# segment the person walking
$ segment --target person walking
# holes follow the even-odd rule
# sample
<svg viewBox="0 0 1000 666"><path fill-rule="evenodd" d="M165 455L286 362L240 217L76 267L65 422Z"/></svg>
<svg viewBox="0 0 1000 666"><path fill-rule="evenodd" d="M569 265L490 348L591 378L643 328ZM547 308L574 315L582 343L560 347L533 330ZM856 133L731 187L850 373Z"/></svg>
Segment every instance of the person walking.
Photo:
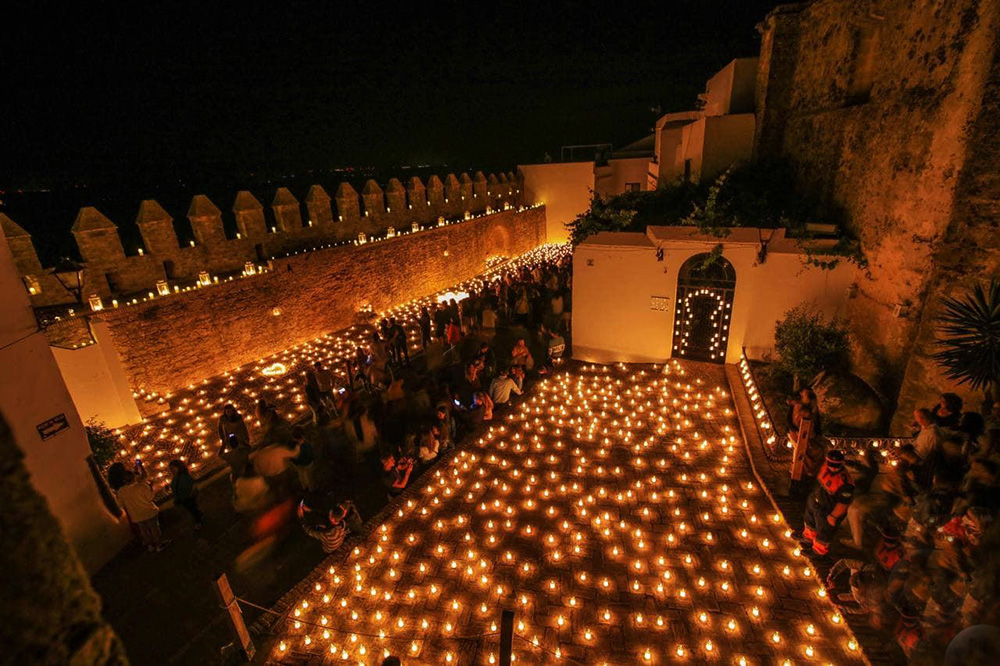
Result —
<svg viewBox="0 0 1000 666"><path fill-rule="evenodd" d="M278 413L275 407L264 400L259 400L257 407L257 417L261 431L261 440L263 444L286 443L290 434L291 424L283 417Z"/></svg>
<svg viewBox="0 0 1000 666"><path fill-rule="evenodd" d="M817 476L817 485L807 500L803 529L799 534L800 543L804 549L811 545L813 553L821 557L827 556L831 539L839 524L846 516L854 494L854 486L853 481L844 464L845 458L843 451L832 449L826 453L825 461Z"/></svg>
<svg viewBox="0 0 1000 666"><path fill-rule="evenodd" d="M201 530L203 523L203 514L198 505L197 498L197 489L193 478L186 464L178 458L169 463L168 468L171 478L170 483L176 505L184 508L190 513L195 522L195 530Z"/></svg>
<svg viewBox="0 0 1000 666"><path fill-rule="evenodd" d="M312 442L307 438L305 430L300 426L296 426L293 430L290 448L295 451L295 455L289 458L289 462L297 472L300 484L305 491L312 491L315 485L314 472L316 457Z"/></svg>

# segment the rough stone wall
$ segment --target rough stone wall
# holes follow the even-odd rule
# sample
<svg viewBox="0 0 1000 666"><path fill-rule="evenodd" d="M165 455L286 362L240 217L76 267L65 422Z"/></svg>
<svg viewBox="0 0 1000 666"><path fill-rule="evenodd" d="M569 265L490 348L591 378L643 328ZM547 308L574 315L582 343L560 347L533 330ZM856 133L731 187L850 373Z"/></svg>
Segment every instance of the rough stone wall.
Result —
<svg viewBox="0 0 1000 666"><path fill-rule="evenodd" d="M5 598L0 606L0 643L3 647L3 662L13 664L126 664L127 660L122 646L112 627L101 617L101 600L91 587L87 574L65 537L58 521L50 512L45 500L32 485L19 448L6 422L0 417L0 502L4 508L0 513L0 534L4 534L4 544L0 551L0 584Z"/></svg>
<svg viewBox="0 0 1000 666"><path fill-rule="evenodd" d="M941 311L941 297L962 296L978 282L986 285L991 277L1000 279L1000 115L1000 48L994 45L991 61L983 65L988 77L979 113L972 126L966 160L960 175L952 219L944 236L935 249L935 269L929 283L928 298L920 319L913 349L908 361L900 392L897 411L892 426L893 432L903 432L910 424L914 408L935 404L941 392L952 391L964 396L966 409L978 409L984 396L945 378L931 356L936 351L937 317Z"/></svg>
<svg viewBox="0 0 1000 666"><path fill-rule="evenodd" d="M340 246L274 260L272 272L107 311L97 316L107 321L132 389L167 392L353 324L359 307L367 303L376 311L440 290L484 271L487 257L521 254L545 242L545 207L536 207L521 211L509 210L409 236L355 246Z"/></svg>
<svg viewBox="0 0 1000 666"><path fill-rule="evenodd" d="M384 236L390 227L397 232L410 230L413 223L434 225L440 217L455 221L470 215L522 205L522 184L491 177L490 185L480 171L476 176L474 193L468 174L462 174L462 182L471 184L464 192L454 174L447 174L448 190L425 188L418 178L412 178L407 189L396 179L391 180L385 191L374 181L367 183L361 196L348 183L342 183L333 198L316 184L305 194L305 207L287 188L278 188L270 204L274 223L268 226L262 204L250 192L239 192L231 209L239 232L235 239L225 234L221 209L204 195L195 196L187 213L196 240L188 246L180 247L171 216L155 200L142 201L136 220L145 246L142 254L128 254L124 249L115 223L93 208L82 208L72 229L85 266L84 294L96 293L106 300L142 295L156 288L158 280L166 280L170 286L192 284L203 270L213 275L239 273L248 261L259 262L297 252L354 242L362 232L369 238ZM74 297L60 286L50 270L41 266L29 235L14 222L0 214L19 273L29 288L34 288L31 298L36 307L72 303ZM434 175L428 180L440 187L442 182Z"/></svg>
<svg viewBox="0 0 1000 666"><path fill-rule="evenodd" d="M821 196L832 214L840 214L859 238L870 265L870 276L858 283L857 297L849 302L848 317L855 336L856 371L888 397L897 395L935 274L935 258L958 212L958 187L993 56L998 0L949 0L912 2L908 0L823 0L775 9L761 25L763 39L758 82L756 155L784 155L792 161L805 184Z"/></svg>

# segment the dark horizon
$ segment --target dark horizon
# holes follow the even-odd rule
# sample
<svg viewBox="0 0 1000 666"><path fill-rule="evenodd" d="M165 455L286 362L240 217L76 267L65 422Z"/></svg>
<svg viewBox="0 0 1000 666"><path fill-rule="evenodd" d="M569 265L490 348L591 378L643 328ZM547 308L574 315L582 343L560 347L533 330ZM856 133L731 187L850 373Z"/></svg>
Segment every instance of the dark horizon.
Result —
<svg viewBox="0 0 1000 666"><path fill-rule="evenodd" d="M113 202L106 212L118 225L129 225L141 199L163 197L172 201L189 192L217 193L224 211L239 188L254 188L259 198L273 195L273 187L311 176L326 186L335 168L354 167L389 176L401 165L442 165L442 171L511 170L518 164L558 158L561 145L611 142L619 147L649 134L658 114L693 108L707 78L733 58L755 55L760 48L755 26L777 2L718 0L667 7L659 14L599 11L576 7L570 12L540 3L527 11L474 8L434 13L412 8L391 12L376 8L288 7L266 10L202 7L197 10L139 5L59 8L56 12L23 5L24 18L7 24L6 48L7 104L2 115L1 209L37 236L67 232L77 206ZM46 207L47 190L58 190L60 200ZM178 203L167 209L179 220L187 210ZM37 237L40 251L50 241Z"/></svg>
<svg viewBox="0 0 1000 666"><path fill-rule="evenodd" d="M537 5L530 12L470 10L433 15L425 10L342 9L330 6L262 11L201 8L202 13L142 6L75 7L48 13L29 7L17 33L6 37L8 103L3 115L5 164L0 167L0 184L7 189L174 179L186 181L264 174L268 178L339 167L467 163L502 165L539 160L568 144L610 142L621 146L646 134L660 112L691 108L707 77L733 58L757 54L756 24L776 2L717 0L669 7L659 16L623 12L599 14L576 9L565 16L559 7Z"/></svg>

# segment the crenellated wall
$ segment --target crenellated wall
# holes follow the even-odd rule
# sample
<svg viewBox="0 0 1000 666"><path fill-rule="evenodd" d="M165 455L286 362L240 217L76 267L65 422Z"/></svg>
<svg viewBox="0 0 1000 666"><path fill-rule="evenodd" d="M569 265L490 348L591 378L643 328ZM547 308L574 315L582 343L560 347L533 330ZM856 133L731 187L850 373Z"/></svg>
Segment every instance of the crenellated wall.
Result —
<svg viewBox="0 0 1000 666"><path fill-rule="evenodd" d="M231 208L236 224L236 238L227 236L220 208L205 195L195 195L186 214L195 239L186 247L179 244L173 217L155 200L141 202L136 219L144 247L135 254L126 254L116 224L94 207L81 208L71 229L84 264L84 298L95 293L106 301L154 291L159 281L165 280L171 289L193 283L204 270L214 276L241 272L247 262L261 263L296 252L355 242L362 232L369 238L385 236L389 228L410 232L414 224L434 227L439 219L460 220L487 212L522 206L522 185L512 174L486 175L478 171L475 176L447 174L444 182L432 175L426 185L415 176L405 184L393 177L384 189L374 180L367 181L360 194L348 183L341 183L332 198L320 185L311 186L302 204L287 187L278 188L269 204L274 222L269 227L263 205L250 191L239 191ZM40 262L29 233L0 212L0 221L8 238L17 269L36 307L73 303L74 298Z"/></svg>
<svg viewBox="0 0 1000 666"><path fill-rule="evenodd" d="M96 321L106 323L130 388L164 393L354 324L360 306L369 304L376 312L453 285L483 272L490 256L513 256L530 250L546 241L545 207L534 207L523 210L507 210L472 218L467 222L430 228L426 232L359 245L346 245L297 254L274 260L272 270L262 274L97 313Z"/></svg>

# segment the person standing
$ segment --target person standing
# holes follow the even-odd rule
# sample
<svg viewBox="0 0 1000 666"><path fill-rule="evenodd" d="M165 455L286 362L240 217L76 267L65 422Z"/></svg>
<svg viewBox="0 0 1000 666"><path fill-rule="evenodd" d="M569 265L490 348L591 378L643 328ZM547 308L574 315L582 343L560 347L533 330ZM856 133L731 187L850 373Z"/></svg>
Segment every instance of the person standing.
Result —
<svg viewBox="0 0 1000 666"><path fill-rule="evenodd" d="M195 522L195 530L201 530L203 522L203 514L197 503L197 491L195 482L186 464L178 458L170 462L168 467L171 478L171 487L176 505L185 508L191 515Z"/></svg>
<svg viewBox="0 0 1000 666"><path fill-rule="evenodd" d="M427 306L421 307L421 313L419 319L419 323L421 334L421 344L425 350L431 341L432 320Z"/></svg>
<svg viewBox="0 0 1000 666"><path fill-rule="evenodd" d="M318 385L316 375L311 372L306 372L303 381L303 390L307 404L311 409L313 416L313 422L318 425L324 423L329 416L328 409Z"/></svg>
<svg viewBox="0 0 1000 666"><path fill-rule="evenodd" d="M126 484L116 492L116 499L138 530L141 541L149 552L160 552L171 542L163 540L158 519L159 509L154 500L155 495L142 464L137 459L136 464L136 472L127 472L124 479Z"/></svg>
<svg viewBox="0 0 1000 666"><path fill-rule="evenodd" d="M318 388L322 399L328 410L335 412L335 404L336 400L334 394L336 383L335 378L332 372L324 367L323 362L317 361L313 364L313 373L315 376L317 388Z"/></svg>
<svg viewBox="0 0 1000 666"><path fill-rule="evenodd" d="M226 462L230 469L230 480L235 495L236 482L245 475L251 451L250 440L247 428L243 419L233 404L229 403L224 406L222 415L219 421L218 429L221 445L218 455Z"/></svg>
<svg viewBox="0 0 1000 666"><path fill-rule="evenodd" d="M914 440L913 444L917 454L922 460L926 460L930 454L938 448L940 437L933 413L929 409L921 408L914 411L914 419L920 429Z"/></svg>
<svg viewBox="0 0 1000 666"><path fill-rule="evenodd" d="M445 328L448 322L448 313L445 305L438 304L435 308L432 315L435 327L435 337L440 338L444 337Z"/></svg>
<svg viewBox="0 0 1000 666"><path fill-rule="evenodd" d="M383 339L377 331L373 331L370 353L371 358L370 367L370 376L373 383L384 385L389 385L387 380L388 374L387 368L391 362L388 343Z"/></svg>
<svg viewBox="0 0 1000 666"><path fill-rule="evenodd" d="M250 447L250 439L248 431L243 418L232 403L227 403L223 409L223 413L220 418L218 426L218 431L220 439L223 445L227 445L231 448L236 448L237 446Z"/></svg>
<svg viewBox="0 0 1000 666"><path fill-rule="evenodd" d="M390 318L390 329L391 341L395 351L394 353L397 363L409 366L408 337L404 327L394 318Z"/></svg>

